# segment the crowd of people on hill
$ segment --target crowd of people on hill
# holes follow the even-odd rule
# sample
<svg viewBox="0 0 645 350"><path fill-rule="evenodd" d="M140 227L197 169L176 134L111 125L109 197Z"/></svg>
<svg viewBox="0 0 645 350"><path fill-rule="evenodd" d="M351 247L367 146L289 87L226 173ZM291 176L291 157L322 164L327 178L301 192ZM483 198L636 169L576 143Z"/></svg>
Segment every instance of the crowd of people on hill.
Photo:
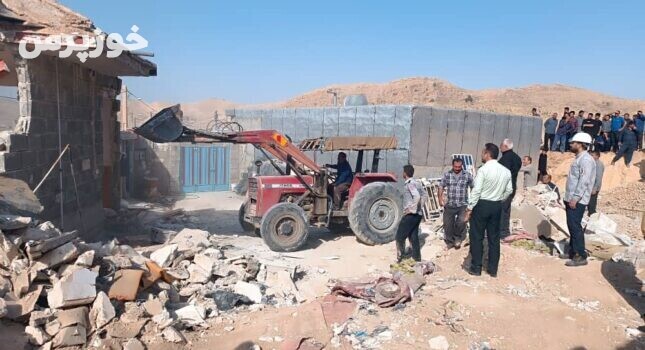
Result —
<svg viewBox="0 0 645 350"><path fill-rule="evenodd" d="M565 106L562 116L555 112L544 123L544 137L543 152L554 151L564 152L569 150L571 137L579 132L583 132L591 136L592 140L591 149L602 153L611 152L616 153L612 163L613 164L623 157L626 165L630 165L634 152L643 149L643 138L645 130L645 114L640 110L632 116L629 112L623 114L618 110L611 114L587 113L583 110L576 112ZM537 109L533 108L532 112L533 116L539 116Z"/></svg>

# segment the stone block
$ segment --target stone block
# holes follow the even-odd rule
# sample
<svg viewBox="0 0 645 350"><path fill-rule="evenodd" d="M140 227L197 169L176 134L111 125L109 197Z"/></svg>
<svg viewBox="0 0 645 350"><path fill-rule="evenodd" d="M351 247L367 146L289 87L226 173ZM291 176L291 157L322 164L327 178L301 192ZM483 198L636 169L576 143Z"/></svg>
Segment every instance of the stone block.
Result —
<svg viewBox="0 0 645 350"><path fill-rule="evenodd" d="M68 347L80 345L85 345L87 338L87 331L84 327L80 326L73 326L71 327L63 328L55 337L53 341L53 345L55 348L62 347Z"/></svg>
<svg viewBox="0 0 645 350"><path fill-rule="evenodd" d="M87 269L83 269L75 271L69 275L62 278L54 285L52 290L48 293L47 298L50 308L61 308L89 304L95 299L96 295L95 281L98 274Z"/></svg>
<svg viewBox="0 0 645 350"><path fill-rule="evenodd" d="M24 151L28 149L29 148L28 137L26 134L19 134L11 133L10 135L9 133L8 146L8 151L11 152Z"/></svg>
<svg viewBox="0 0 645 350"><path fill-rule="evenodd" d="M92 306L90 314L90 321L93 327L97 328L101 328L108 324L116 315L115 308L111 303L108 296L103 292L99 292Z"/></svg>

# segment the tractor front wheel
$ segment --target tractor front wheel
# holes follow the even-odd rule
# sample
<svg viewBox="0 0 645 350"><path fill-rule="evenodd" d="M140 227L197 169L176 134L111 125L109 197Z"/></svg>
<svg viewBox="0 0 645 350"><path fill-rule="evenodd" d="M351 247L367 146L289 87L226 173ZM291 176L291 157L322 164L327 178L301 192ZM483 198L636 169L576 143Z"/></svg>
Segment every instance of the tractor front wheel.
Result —
<svg viewBox="0 0 645 350"><path fill-rule="evenodd" d="M278 252L288 252L295 251L302 247L306 242L308 235L308 223L303 209L292 203L278 203L271 207L264 216L262 220L260 232L264 241L271 250Z"/></svg>
<svg viewBox="0 0 645 350"><path fill-rule="evenodd" d="M360 189L354 197L350 204L348 219L352 230L359 240L364 243L370 245L383 244L388 243L394 240L399 223L402 217L402 208L403 196L394 183L379 182L375 182L366 185Z"/></svg>
<svg viewBox="0 0 645 350"><path fill-rule="evenodd" d="M252 232L254 231L256 235L260 236L259 232L258 231L253 224L249 223L245 220L245 215L247 208L248 201L245 201L241 206L238 212L238 218L240 225L245 232Z"/></svg>

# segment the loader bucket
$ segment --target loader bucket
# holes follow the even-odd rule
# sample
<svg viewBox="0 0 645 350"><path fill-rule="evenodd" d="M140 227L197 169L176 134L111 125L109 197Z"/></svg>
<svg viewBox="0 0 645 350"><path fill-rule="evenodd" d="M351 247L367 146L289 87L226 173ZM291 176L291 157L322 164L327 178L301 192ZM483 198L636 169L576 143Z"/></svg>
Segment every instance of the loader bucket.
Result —
<svg viewBox="0 0 645 350"><path fill-rule="evenodd" d="M174 142L184 133L184 127L176 114L181 113L181 111L178 104L171 107L165 108L152 117L139 127L134 129L135 133L147 139L156 143L161 143Z"/></svg>

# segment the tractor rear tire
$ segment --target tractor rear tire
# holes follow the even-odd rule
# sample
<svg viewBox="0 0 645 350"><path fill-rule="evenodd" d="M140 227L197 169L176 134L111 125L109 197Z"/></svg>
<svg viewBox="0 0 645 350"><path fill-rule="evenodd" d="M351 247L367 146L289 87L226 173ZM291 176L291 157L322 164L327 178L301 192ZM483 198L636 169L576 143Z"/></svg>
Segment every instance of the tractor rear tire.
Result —
<svg viewBox="0 0 645 350"><path fill-rule="evenodd" d="M254 232L257 234L256 235L260 236L258 231L253 224L249 223L244 220L248 201L245 201L241 206L238 213L238 218L240 225L245 232Z"/></svg>
<svg viewBox="0 0 645 350"><path fill-rule="evenodd" d="M368 245L373 245L389 243L394 240L399 223L403 215L402 207L403 199L401 191L397 188L395 183L379 182L375 182L366 185L359 190L350 203L349 214L348 218L351 229L360 241Z"/></svg>
<svg viewBox="0 0 645 350"><path fill-rule="evenodd" d="M295 251L302 247L307 241L309 226L304 210L295 204L291 203L278 203L273 206L267 211L262 220L260 230L263 240L272 251L281 252L290 252Z"/></svg>

